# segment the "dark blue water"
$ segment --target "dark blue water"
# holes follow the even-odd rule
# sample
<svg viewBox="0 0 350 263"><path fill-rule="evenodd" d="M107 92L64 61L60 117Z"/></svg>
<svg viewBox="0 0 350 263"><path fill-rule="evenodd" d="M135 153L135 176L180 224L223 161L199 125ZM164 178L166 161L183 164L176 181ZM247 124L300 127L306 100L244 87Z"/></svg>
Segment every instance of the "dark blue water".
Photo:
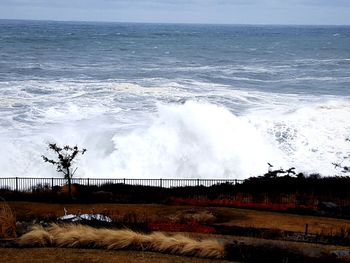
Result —
<svg viewBox="0 0 350 263"><path fill-rule="evenodd" d="M349 95L350 71L350 27L270 26L235 26L189 25L139 24L46 22L0 20L0 81L28 79L93 79L98 80L125 79L137 82L153 78L184 80L188 79L197 81L230 85L237 88L249 88L274 92Z"/></svg>
<svg viewBox="0 0 350 263"><path fill-rule="evenodd" d="M47 141L62 144L76 144L89 150L81 161L78 176L102 177L209 178L244 178L261 174L267 171L267 162L283 168L296 167L298 171L313 172L329 175L339 174L332 164L350 152L350 145L344 140L350 135L350 26L251 26L97 23L57 22L0 20L0 146L0 166L4 176L56 176L55 171L43 163L40 156L45 153Z"/></svg>

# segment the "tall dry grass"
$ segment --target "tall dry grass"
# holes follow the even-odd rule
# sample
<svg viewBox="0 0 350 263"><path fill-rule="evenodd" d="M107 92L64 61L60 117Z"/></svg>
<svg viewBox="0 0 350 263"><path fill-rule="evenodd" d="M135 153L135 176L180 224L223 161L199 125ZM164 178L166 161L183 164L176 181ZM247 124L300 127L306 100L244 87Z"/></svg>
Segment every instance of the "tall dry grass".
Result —
<svg viewBox="0 0 350 263"><path fill-rule="evenodd" d="M182 255L211 258L222 258L224 255L224 245L215 239L197 240L179 234L171 236L158 232L147 234L138 233L130 230L120 230L98 229L82 225L58 225L54 224L46 229L39 227L34 228L33 230L20 237L18 242L20 246L50 246L63 247L86 248L99 248L113 250L127 249L144 250Z"/></svg>
<svg viewBox="0 0 350 263"><path fill-rule="evenodd" d="M21 237L20 237L19 241L18 241L20 245L30 247L42 247L51 246L53 242L53 236L41 226L34 226L32 230Z"/></svg>
<svg viewBox="0 0 350 263"><path fill-rule="evenodd" d="M16 236L16 217L7 203L3 200L2 199L0 206L0 238L15 238Z"/></svg>

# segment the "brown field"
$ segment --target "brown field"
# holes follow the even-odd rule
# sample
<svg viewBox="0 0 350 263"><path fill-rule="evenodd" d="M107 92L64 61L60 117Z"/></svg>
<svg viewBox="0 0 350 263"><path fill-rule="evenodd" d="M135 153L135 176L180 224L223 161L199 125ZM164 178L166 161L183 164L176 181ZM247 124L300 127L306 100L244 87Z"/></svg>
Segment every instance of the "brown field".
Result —
<svg viewBox="0 0 350 263"><path fill-rule="evenodd" d="M172 206L153 204L54 204L23 202L7 202L13 210L19 221L24 220L43 219L51 217L56 217L64 215L64 206L68 211L68 213L90 213L93 211L96 213L107 212L112 217L116 217L132 213L141 217L147 218L150 220L162 219L177 216L183 212L190 210L199 212L204 211L210 212L219 220L215 223L230 226L249 227L275 229L286 231L304 232L306 223L308 226L308 230L310 234L331 233L336 233L345 229L350 230L350 220L323 217L272 212L233 208L215 207Z"/></svg>
<svg viewBox="0 0 350 263"><path fill-rule="evenodd" d="M106 213L113 218L121 218L125 215L134 215L138 220L150 222L170 222L175 218L186 221L188 215L195 216L205 225L235 226L245 228L258 228L298 232L303 233L308 223L310 234L333 233L350 230L350 220L272 212L222 207L210 207L178 206L151 204L53 204L26 202L8 202L18 221L49 220L64 215L64 207L72 214L85 213ZM0 248L1 262L110 262L157 262L229 262L227 261L180 256L142 251L87 249L79 248L58 248L49 247L45 248ZM317 253L329 254L336 250L350 250L346 244L339 246L297 242L281 240L269 240L260 238L213 234L205 234L206 232L184 234L199 240L209 238L223 240L230 242L242 242L250 246L249 251L254 254L255 249L274 247L289 250L302 251L322 251Z"/></svg>
<svg viewBox="0 0 350 263"><path fill-rule="evenodd" d="M137 263L141 262L144 263L176 263L227 263L231 261L196 258L162 254L149 252L131 251L110 251L94 249L54 248L20 248L22 249L14 248L0 248L1 262L22 263L32 263L36 262L47 263L59 262L82 263L86 263L88 262L95 263L99 262L104 263Z"/></svg>
<svg viewBox="0 0 350 263"><path fill-rule="evenodd" d="M328 233L329 230L334 233L342 230L343 229L350 229L350 220L331 218L315 216L301 215L282 213L241 209L227 209L217 208L218 211L223 211L230 219L222 224L233 226L250 227L277 229L285 231L304 232L306 223L308 226L308 232L311 234L318 234L322 232Z"/></svg>

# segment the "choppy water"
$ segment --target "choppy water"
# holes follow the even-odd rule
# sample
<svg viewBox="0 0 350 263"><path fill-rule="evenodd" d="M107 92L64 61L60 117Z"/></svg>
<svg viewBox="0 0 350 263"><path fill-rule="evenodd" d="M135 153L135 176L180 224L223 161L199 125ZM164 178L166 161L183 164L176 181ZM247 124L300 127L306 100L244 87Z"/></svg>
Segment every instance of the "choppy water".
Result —
<svg viewBox="0 0 350 263"><path fill-rule="evenodd" d="M334 175L338 173L331 164L350 152L350 144L344 141L350 134L350 27L234 26L83 23L16 21L0 20L0 158L1 176L29 176L40 177L57 175L55 170L41 160L41 154L47 154L46 142L77 144L87 148L88 152L79 162L78 176L100 177L165 178L244 178L267 172L267 162L273 163L276 168L294 166L300 171Z"/></svg>

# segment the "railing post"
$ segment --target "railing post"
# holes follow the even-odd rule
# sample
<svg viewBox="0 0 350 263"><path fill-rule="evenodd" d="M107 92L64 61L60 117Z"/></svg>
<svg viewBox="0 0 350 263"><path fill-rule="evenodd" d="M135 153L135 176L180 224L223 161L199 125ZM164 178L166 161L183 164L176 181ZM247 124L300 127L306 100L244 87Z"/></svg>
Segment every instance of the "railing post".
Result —
<svg viewBox="0 0 350 263"><path fill-rule="evenodd" d="M54 178L51 178L51 188L53 191L54 183Z"/></svg>
<svg viewBox="0 0 350 263"><path fill-rule="evenodd" d="M124 179L123 177L123 183L125 186L126 181L125 177Z"/></svg>
<svg viewBox="0 0 350 263"><path fill-rule="evenodd" d="M15 180L15 184L16 192L18 192L18 177L16 177Z"/></svg>
<svg viewBox="0 0 350 263"><path fill-rule="evenodd" d="M160 188L162 188L162 178L160 178Z"/></svg>
<svg viewBox="0 0 350 263"><path fill-rule="evenodd" d="M90 186L90 178L87 178L87 186Z"/></svg>
<svg viewBox="0 0 350 263"><path fill-rule="evenodd" d="M199 188L200 183L200 179L197 179L197 185Z"/></svg>
<svg viewBox="0 0 350 263"><path fill-rule="evenodd" d="M305 238L308 234L308 224L306 224L305 227Z"/></svg>

